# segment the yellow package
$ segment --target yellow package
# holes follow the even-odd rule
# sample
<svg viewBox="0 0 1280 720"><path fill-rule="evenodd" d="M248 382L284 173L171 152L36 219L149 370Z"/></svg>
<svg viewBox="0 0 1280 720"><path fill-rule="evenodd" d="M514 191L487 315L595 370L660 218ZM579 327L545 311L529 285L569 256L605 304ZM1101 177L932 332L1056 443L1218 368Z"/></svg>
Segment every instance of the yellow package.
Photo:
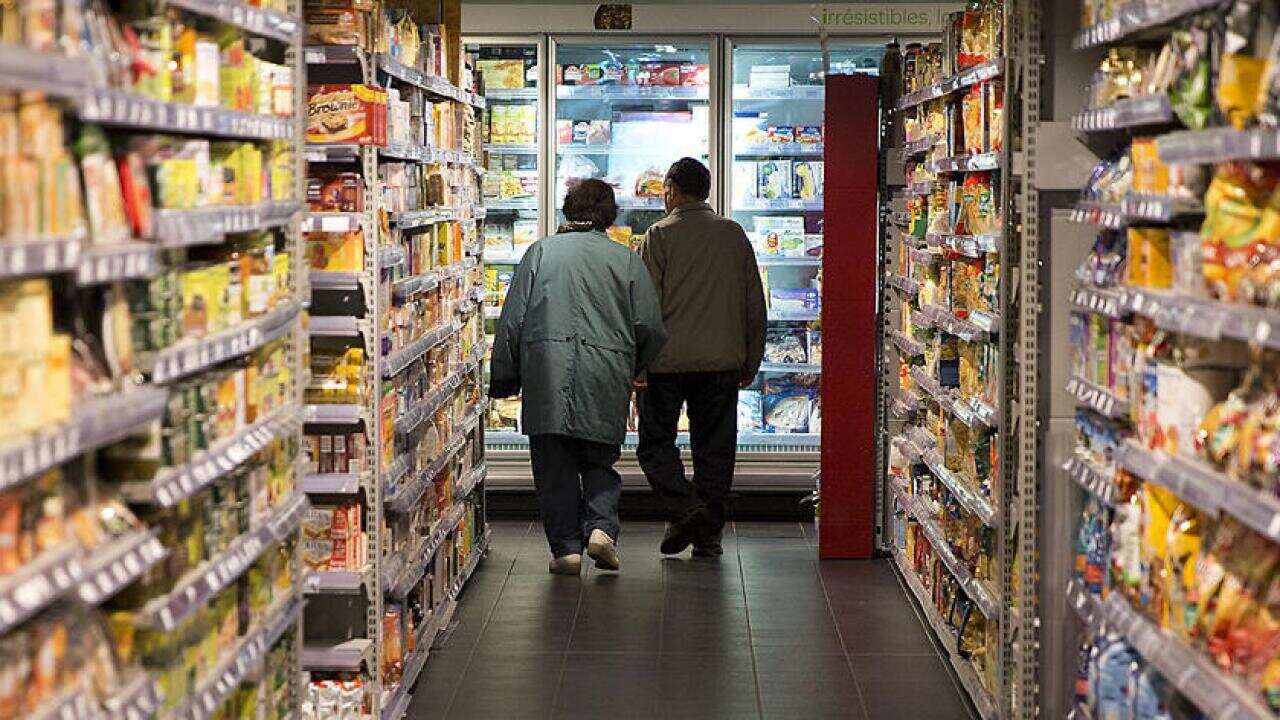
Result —
<svg viewBox="0 0 1280 720"><path fill-rule="evenodd" d="M287 301L291 294L290 284L292 279L291 262L291 255L287 252L277 252L272 259L272 271L274 278L275 297L272 306Z"/></svg>
<svg viewBox="0 0 1280 720"><path fill-rule="evenodd" d="M188 209L196 207L200 203L201 189L197 164L194 158L180 157L172 157L162 161L158 167L156 184L160 190L159 197L160 207L164 209Z"/></svg>
<svg viewBox="0 0 1280 720"><path fill-rule="evenodd" d="M278 141L271 144L270 165L271 199L277 201L289 200L295 198L295 187L296 181L294 157L289 145L283 142Z"/></svg>
<svg viewBox="0 0 1280 720"><path fill-rule="evenodd" d="M240 178L235 203L246 205L260 203L264 198L263 179L264 157L262 151L255 145L251 143L244 143L239 149L239 166Z"/></svg>
<svg viewBox="0 0 1280 720"><path fill-rule="evenodd" d="M60 333L52 336L44 367L40 371L36 386L38 388L46 426L66 422L70 420L73 397L71 374L72 340L70 335Z"/></svg>
<svg viewBox="0 0 1280 720"><path fill-rule="evenodd" d="M309 265L312 270L335 272L360 272L365 264L363 254L364 248L363 235L360 230L346 233L319 233L308 235L307 242Z"/></svg>
<svg viewBox="0 0 1280 720"><path fill-rule="evenodd" d="M486 89L518 89L524 87L525 79L525 72L524 61L520 59L490 59L476 61L477 69L483 76ZM499 105L491 108L495 110L503 106Z"/></svg>
<svg viewBox="0 0 1280 720"><path fill-rule="evenodd" d="M209 307L213 300L209 297L210 292L206 267L198 267L179 274L179 285L182 297L183 309L182 313L183 323L183 334L187 336L200 337L210 331Z"/></svg>
<svg viewBox="0 0 1280 720"><path fill-rule="evenodd" d="M1172 261L1169 235L1167 231L1159 228L1131 228L1127 231L1128 253L1127 282L1132 285L1155 288L1169 288L1172 283Z"/></svg>
<svg viewBox="0 0 1280 720"><path fill-rule="evenodd" d="M1257 113L1261 85L1266 67L1266 59L1254 56L1231 53L1222 55L1216 92L1218 106L1232 126L1238 129L1244 129L1252 123Z"/></svg>
<svg viewBox="0 0 1280 720"><path fill-rule="evenodd" d="M1129 150L1133 167L1132 192L1139 195L1163 195L1169 191L1169 166L1159 160L1155 138L1135 138Z"/></svg>

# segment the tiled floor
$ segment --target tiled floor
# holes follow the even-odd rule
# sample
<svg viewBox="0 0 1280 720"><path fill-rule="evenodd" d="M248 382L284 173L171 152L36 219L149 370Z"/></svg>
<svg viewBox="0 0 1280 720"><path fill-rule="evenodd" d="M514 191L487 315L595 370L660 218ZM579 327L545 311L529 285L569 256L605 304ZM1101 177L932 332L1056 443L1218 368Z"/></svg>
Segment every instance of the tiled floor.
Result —
<svg viewBox="0 0 1280 720"><path fill-rule="evenodd" d="M971 716L891 568L885 561L817 563L811 527L793 523L738 523L724 536L725 554L719 561L660 558L657 549L663 527L656 523L625 523L620 546L624 561L621 574L586 571L580 579L547 574L547 550L539 525L524 522L495 524L492 550L466 591L455 629L436 648L416 689L410 719L608 718L779 719L965 720Z"/></svg>

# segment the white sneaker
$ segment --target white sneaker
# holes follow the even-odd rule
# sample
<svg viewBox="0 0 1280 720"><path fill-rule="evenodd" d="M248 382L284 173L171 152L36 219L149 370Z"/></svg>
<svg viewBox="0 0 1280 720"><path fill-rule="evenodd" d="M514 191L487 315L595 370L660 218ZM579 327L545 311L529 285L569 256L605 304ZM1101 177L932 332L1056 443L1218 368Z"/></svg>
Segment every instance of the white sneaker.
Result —
<svg viewBox="0 0 1280 720"><path fill-rule="evenodd" d="M582 558L581 554L571 554L563 556L555 557L549 562L549 572L553 574L568 575L580 575L582 564Z"/></svg>
<svg viewBox="0 0 1280 720"><path fill-rule="evenodd" d="M594 529L589 537L587 551L588 556L594 560L597 568L608 570L618 570L620 566L620 557L615 543L605 532L599 529Z"/></svg>

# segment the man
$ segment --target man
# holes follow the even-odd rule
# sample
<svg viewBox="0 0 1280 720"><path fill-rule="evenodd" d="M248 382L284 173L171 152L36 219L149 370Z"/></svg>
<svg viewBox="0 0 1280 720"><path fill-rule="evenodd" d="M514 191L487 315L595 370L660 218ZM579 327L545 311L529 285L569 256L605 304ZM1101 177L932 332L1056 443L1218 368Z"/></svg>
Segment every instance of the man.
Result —
<svg viewBox="0 0 1280 720"><path fill-rule="evenodd" d="M625 433L633 380L647 368L665 341L660 309L649 273L634 252L606 238L605 230L612 225L618 212L612 187L592 178L579 183L569 190L563 209L567 222L557 234L535 242L519 264L496 328L491 364L490 397L503 398L523 392L522 431L530 437L531 463L542 521L552 556L548 569L555 574L579 575L584 548L599 569L618 570L620 561L616 546L620 525L617 513L622 481L615 468Z"/></svg>
<svg viewBox="0 0 1280 720"><path fill-rule="evenodd" d="M711 185L709 169L693 158L683 158L671 166L664 180L664 203L669 215L649 228L641 254L655 282L669 341L649 369L647 379L638 382L639 428L638 460L656 494L664 501L672 518L660 548L664 554L677 554L693 544L695 556L712 557L721 555L720 536L726 520L726 503L735 470L738 389L751 385L763 358L767 316L761 281L753 247L739 224L717 215L707 203ZM682 405L687 404L694 478L690 484L676 443L678 418Z"/></svg>

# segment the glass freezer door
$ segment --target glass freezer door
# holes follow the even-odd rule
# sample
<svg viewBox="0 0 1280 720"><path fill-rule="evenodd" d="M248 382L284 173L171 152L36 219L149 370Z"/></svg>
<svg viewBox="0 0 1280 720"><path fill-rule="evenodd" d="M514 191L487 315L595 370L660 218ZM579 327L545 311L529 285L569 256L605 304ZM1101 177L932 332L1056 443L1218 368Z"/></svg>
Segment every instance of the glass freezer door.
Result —
<svg viewBox="0 0 1280 720"><path fill-rule="evenodd" d="M628 245L664 214L662 199L663 179L671 162L688 155L710 165L710 43L643 43L633 41L603 44L578 44L560 43L555 46L555 119L556 177L554 189L558 223L564 220L561 211L567 189L581 179L602 178L616 189L620 213L611 238Z"/></svg>
<svg viewBox="0 0 1280 720"><path fill-rule="evenodd" d="M753 43L731 41L730 116L727 129L728 206L732 217L744 227L756 250L769 307L769 323L764 364L754 384L740 393L739 414L740 444L763 444L761 434L775 441L793 440L795 445L817 446L821 427L820 371L822 350L820 316L823 242L825 69L819 45L781 41ZM858 72L877 67L884 48L878 45L832 48L830 55L832 73Z"/></svg>
<svg viewBox="0 0 1280 720"><path fill-rule="evenodd" d="M540 69L539 46L536 42L504 44L468 44L468 50L475 59L475 67L482 79L486 105L482 120L482 130L485 151L483 191L486 214L483 234L485 241L484 259L487 265L516 263L526 247L538 238L540 231L539 192L541 185L540 161L539 90Z"/></svg>
<svg viewBox="0 0 1280 720"><path fill-rule="evenodd" d="M483 306L490 349L495 322L500 313L507 287L524 250L542 235L543 180L541 172L543 125L546 110L541 106L542 46L537 40L468 40L464 43L480 78L487 106L481 117L484 151L483 202L486 209L483 225L486 300ZM506 435L518 431L519 399L494 400L488 413L486 443L501 442Z"/></svg>

